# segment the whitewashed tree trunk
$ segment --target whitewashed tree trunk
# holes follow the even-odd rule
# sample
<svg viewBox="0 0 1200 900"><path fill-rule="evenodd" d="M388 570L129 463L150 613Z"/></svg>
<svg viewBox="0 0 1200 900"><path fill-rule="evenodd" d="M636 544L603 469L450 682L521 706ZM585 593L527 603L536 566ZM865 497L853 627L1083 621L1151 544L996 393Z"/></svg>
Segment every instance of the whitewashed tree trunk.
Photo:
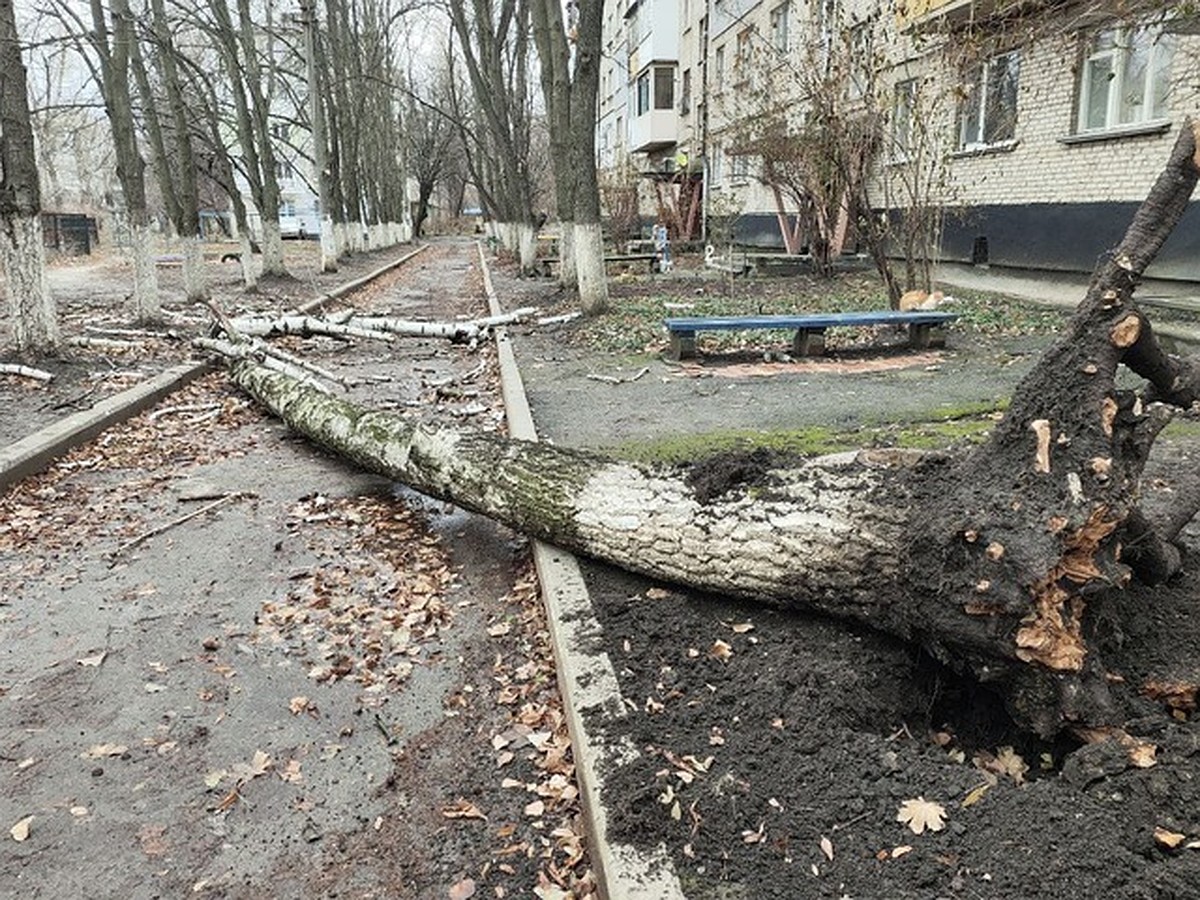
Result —
<svg viewBox="0 0 1200 900"><path fill-rule="evenodd" d="M162 319L161 302L159 296L155 251L156 237L148 225L137 225L131 224L129 229L130 233L130 255L134 272L133 300L135 317L138 322L158 322Z"/></svg>
<svg viewBox="0 0 1200 900"><path fill-rule="evenodd" d="M284 257L283 244L280 226L277 218L265 215L261 218L262 232L262 241L263 275L287 275Z"/></svg>
<svg viewBox="0 0 1200 900"><path fill-rule="evenodd" d="M601 225L597 222L584 224L576 223L574 227L574 248L581 310L588 315L595 315L604 312L608 306L608 294L604 260L603 238Z"/></svg>
<svg viewBox="0 0 1200 900"><path fill-rule="evenodd" d="M560 259L560 268L559 283L565 287L575 289L578 285L578 278L575 247L575 229L573 221L566 221L562 223L558 254Z"/></svg>
<svg viewBox="0 0 1200 900"><path fill-rule="evenodd" d="M537 240L537 230L533 224L522 222L515 226L515 234L521 269L525 271L532 271L536 264Z"/></svg>
<svg viewBox="0 0 1200 900"><path fill-rule="evenodd" d="M240 261L245 289L252 292L257 290L258 284L258 273L252 250L252 242L248 232L242 231L239 235Z"/></svg>
<svg viewBox="0 0 1200 900"><path fill-rule="evenodd" d="M44 355L56 350L60 340L55 302L49 288L45 273L45 255L40 216L15 216L0 224L0 259L5 277L11 325L16 351L21 354Z"/></svg>
<svg viewBox="0 0 1200 900"><path fill-rule="evenodd" d="M337 229L331 217L323 216L321 220L319 241L320 247L321 271L326 272L337 272L339 255L337 240Z"/></svg>
<svg viewBox="0 0 1200 900"><path fill-rule="evenodd" d="M209 290L205 268L203 239L198 235L193 235L180 239L183 253L183 274L186 298L190 301L201 302L209 298Z"/></svg>

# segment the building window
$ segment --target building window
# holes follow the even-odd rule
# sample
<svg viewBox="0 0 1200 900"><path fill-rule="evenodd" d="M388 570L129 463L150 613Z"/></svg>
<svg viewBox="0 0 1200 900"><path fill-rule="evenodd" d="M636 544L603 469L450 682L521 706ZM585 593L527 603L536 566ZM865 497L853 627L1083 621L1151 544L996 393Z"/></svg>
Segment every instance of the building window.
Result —
<svg viewBox="0 0 1200 900"><path fill-rule="evenodd" d="M1105 29L1096 34L1089 43L1083 64L1079 97L1078 130L1084 132L1141 124L1165 117L1170 68L1174 45L1173 39L1155 28L1120 28Z"/></svg>
<svg viewBox="0 0 1200 900"><path fill-rule="evenodd" d="M731 178L738 180L745 180L749 177L750 157L746 155L731 155L730 169L731 171Z"/></svg>
<svg viewBox="0 0 1200 900"><path fill-rule="evenodd" d="M724 89L725 73L725 47L722 45L716 49L714 60L714 83L717 91Z"/></svg>
<svg viewBox="0 0 1200 900"><path fill-rule="evenodd" d="M910 79L896 83L894 90L891 130L892 140L892 160L901 161L907 158L912 145L916 111L917 87L917 79Z"/></svg>
<svg viewBox="0 0 1200 900"><path fill-rule="evenodd" d="M966 91L961 112L959 149L969 149L994 145L1014 139L1017 114L1019 63L1019 54L1015 51L991 59L970 71L965 84Z"/></svg>
<svg viewBox="0 0 1200 900"><path fill-rule="evenodd" d="M654 109L659 110L670 110L674 108L674 68L665 66L654 67Z"/></svg>
<svg viewBox="0 0 1200 900"><path fill-rule="evenodd" d="M851 99L857 99L865 97L870 92L874 70L873 36L870 23L863 22L852 26L847 33L846 39L850 57L849 92Z"/></svg>
<svg viewBox="0 0 1200 900"><path fill-rule="evenodd" d="M734 67L736 80L740 82L748 77L750 66L751 45L753 28L745 28L737 35Z"/></svg>
<svg viewBox="0 0 1200 900"><path fill-rule="evenodd" d="M648 71L641 74L638 78L636 84L636 115L641 116L650 110L650 73Z"/></svg>
<svg viewBox="0 0 1200 900"><path fill-rule="evenodd" d="M691 68L684 70L682 74L680 105L680 113L686 115L690 112L691 102Z"/></svg>
<svg viewBox="0 0 1200 900"><path fill-rule="evenodd" d="M788 22L789 4L785 2L771 10L769 20L772 47L779 53L786 53L788 49Z"/></svg>
<svg viewBox="0 0 1200 900"><path fill-rule="evenodd" d="M295 169L291 162L285 161L276 161L275 171L277 180L283 181L290 180L295 177Z"/></svg>
<svg viewBox="0 0 1200 900"><path fill-rule="evenodd" d="M711 178L714 184L720 184L724 177L724 153L721 143L717 142L713 142L710 146L709 154L711 159Z"/></svg>

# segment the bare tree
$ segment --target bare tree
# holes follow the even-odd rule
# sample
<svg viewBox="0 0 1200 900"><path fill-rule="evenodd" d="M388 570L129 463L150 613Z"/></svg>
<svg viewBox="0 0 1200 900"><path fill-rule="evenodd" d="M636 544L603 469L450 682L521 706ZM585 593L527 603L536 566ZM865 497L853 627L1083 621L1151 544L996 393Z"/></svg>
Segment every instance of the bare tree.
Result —
<svg viewBox="0 0 1200 900"><path fill-rule="evenodd" d="M469 11L464 0L449 0L451 21L474 97L472 120L480 126L475 130L462 129L469 146L469 163L482 199L503 245L519 254L522 269L532 269L536 252L530 153L531 108L528 84L528 32L531 0L472 0ZM460 113L457 120L465 123L468 119Z"/></svg>
<svg viewBox="0 0 1200 900"><path fill-rule="evenodd" d="M57 349L59 335L55 304L46 280L41 218L40 188L28 102L26 72L19 43L12 0L0 0L0 144L0 260L3 266L16 351L24 355L44 355Z"/></svg>
<svg viewBox="0 0 1200 900"><path fill-rule="evenodd" d="M122 190L134 271L133 298L136 318L141 321L155 321L162 318L153 250L154 243L145 184L145 163L140 151L131 90L131 51L136 42L135 17L127 0L111 0L107 14L101 0L90 0L91 29L86 36L95 57L88 60L100 85L113 136L118 178ZM58 7L68 16L75 16L67 3Z"/></svg>

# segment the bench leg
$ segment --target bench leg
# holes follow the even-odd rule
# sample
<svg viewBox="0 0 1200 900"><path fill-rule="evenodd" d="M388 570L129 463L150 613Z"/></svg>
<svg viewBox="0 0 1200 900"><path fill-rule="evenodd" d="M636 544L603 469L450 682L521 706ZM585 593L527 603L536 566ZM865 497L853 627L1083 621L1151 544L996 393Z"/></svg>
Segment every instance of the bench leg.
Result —
<svg viewBox="0 0 1200 900"><path fill-rule="evenodd" d="M918 349L940 348L945 346L946 338L945 328L931 324L914 324L909 326L909 343L911 347Z"/></svg>
<svg viewBox="0 0 1200 900"><path fill-rule="evenodd" d="M696 357L695 332L679 332L671 331L670 336L670 344L667 356L675 361Z"/></svg>
<svg viewBox="0 0 1200 900"><path fill-rule="evenodd" d="M799 329L793 339L793 355L797 357L823 355L825 351L825 334L824 329Z"/></svg>

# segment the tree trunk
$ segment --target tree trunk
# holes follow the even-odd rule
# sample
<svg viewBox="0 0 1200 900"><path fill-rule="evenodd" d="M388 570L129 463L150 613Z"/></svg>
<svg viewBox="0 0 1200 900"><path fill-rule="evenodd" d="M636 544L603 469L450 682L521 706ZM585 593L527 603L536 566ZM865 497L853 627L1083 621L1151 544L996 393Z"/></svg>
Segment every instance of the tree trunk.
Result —
<svg viewBox="0 0 1200 900"><path fill-rule="evenodd" d="M595 158L595 127L599 81L603 4L600 0L584 0L580 8L571 112L572 118L572 150L577 179L574 186L575 253L581 309L587 314L600 314L608 308L608 290L604 267L604 251L600 220L600 200Z"/></svg>
<svg viewBox="0 0 1200 900"><path fill-rule="evenodd" d="M0 0L0 73L0 137L0 262L4 272L15 348L19 354L42 355L54 352L59 342L56 308L45 275L45 252L42 238L40 190L33 134L29 114L26 77L17 34L12 0Z"/></svg>
<svg viewBox="0 0 1200 900"><path fill-rule="evenodd" d="M6 214L0 217L0 265L5 275L9 312L16 352L21 355L42 356L52 353L57 349L60 340L55 303L46 281L43 238L40 215Z"/></svg>

